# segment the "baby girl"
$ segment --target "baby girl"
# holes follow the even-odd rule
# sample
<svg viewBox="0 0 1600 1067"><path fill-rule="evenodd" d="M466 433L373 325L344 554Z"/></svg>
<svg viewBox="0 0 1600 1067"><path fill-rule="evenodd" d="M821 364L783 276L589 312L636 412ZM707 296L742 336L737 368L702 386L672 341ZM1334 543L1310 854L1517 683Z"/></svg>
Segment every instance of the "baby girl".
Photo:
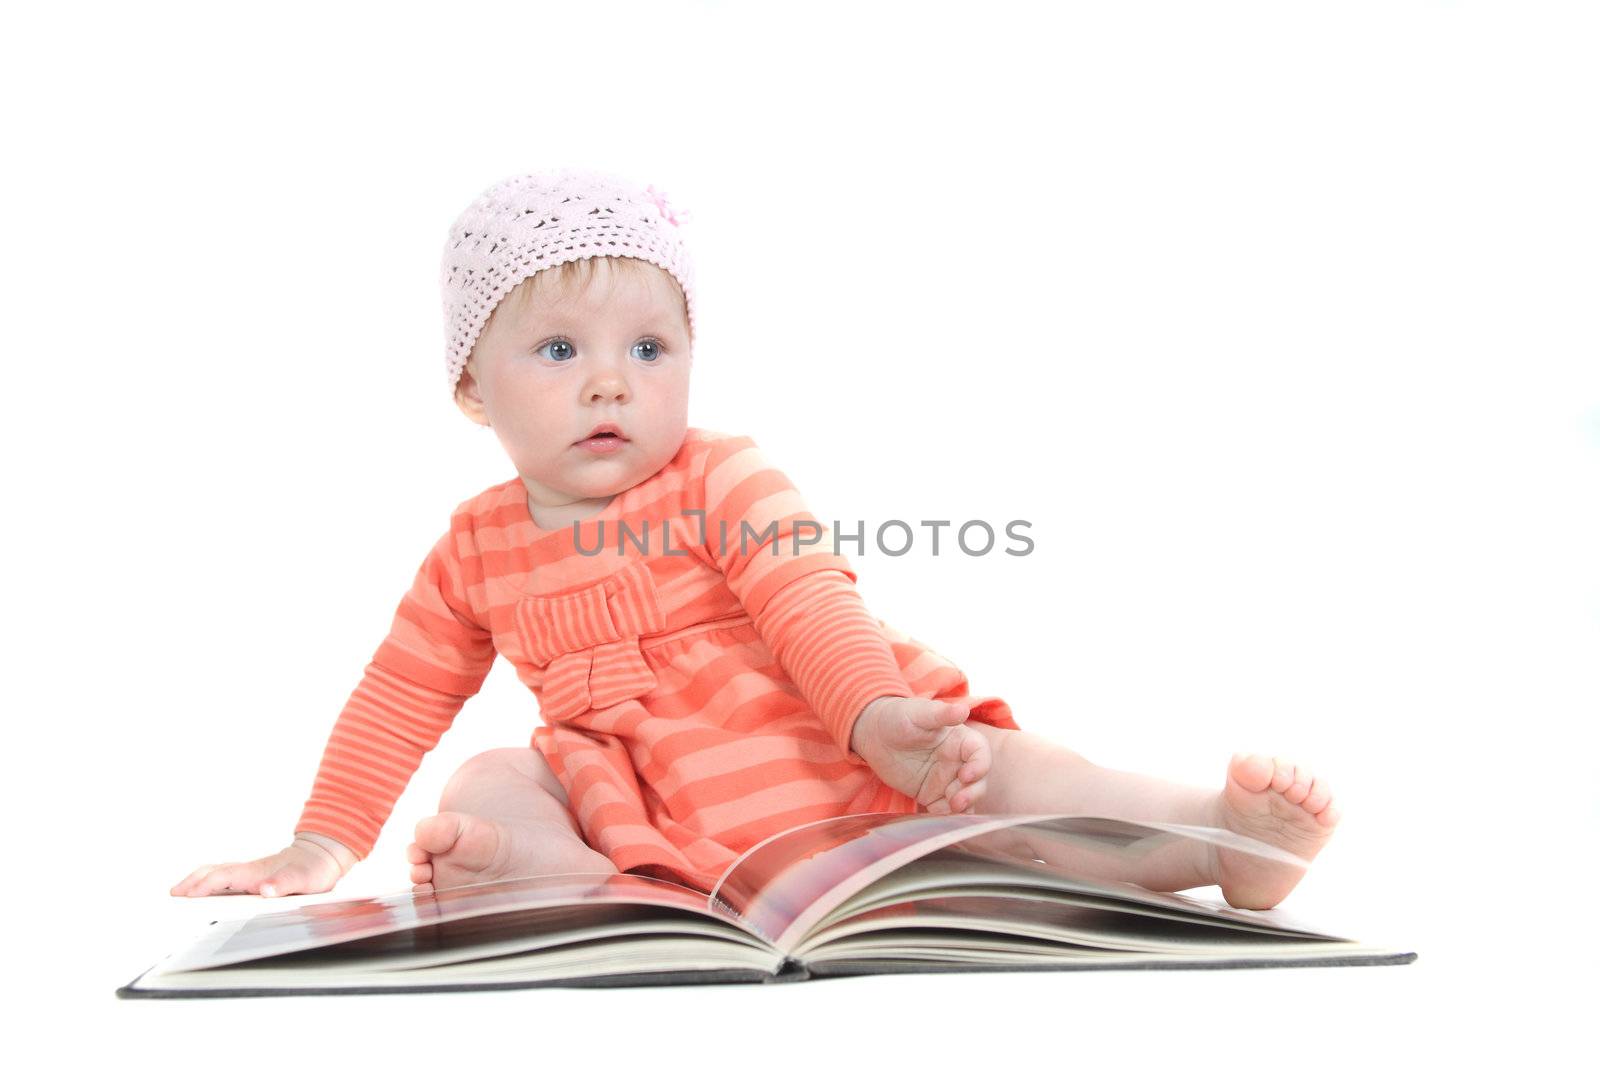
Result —
<svg viewBox="0 0 1600 1067"><path fill-rule="evenodd" d="M1018 726L1005 700L970 695L966 676L946 658L868 613L833 536L751 438L687 426L696 287L678 215L659 192L607 174L564 169L511 178L488 189L453 225L442 266L449 378L459 410L497 435L517 474L460 504L399 604L391 627L335 724L290 847L256 861L202 866L171 889L172 895L324 893L369 852L411 775L501 655L538 698L541 721L527 745L481 752L448 780L437 813L419 821L408 854L411 882L436 888L555 872L634 872L709 890L733 859L771 834L805 822L860 812L1075 813L1226 828L1312 859L1338 822L1326 782L1283 760L1235 755L1219 792L1103 768ZM1097 872L1166 892L1215 883L1234 907L1272 908L1293 888L1303 868L1188 841L1130 860L1074 857L1104 866Z"/></svg>

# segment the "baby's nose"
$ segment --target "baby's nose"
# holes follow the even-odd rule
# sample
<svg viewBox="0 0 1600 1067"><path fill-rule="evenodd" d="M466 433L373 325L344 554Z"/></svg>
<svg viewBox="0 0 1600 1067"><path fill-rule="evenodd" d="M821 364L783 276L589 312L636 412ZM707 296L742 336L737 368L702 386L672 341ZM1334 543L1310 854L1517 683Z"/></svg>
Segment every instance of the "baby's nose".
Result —
<svg viewBox="0 0 1600 1067"><path fill-rule="evenodd" d="M612 400L622 402L629 398L629 387L626 366L612 359L601 358L594 361L589 368L586 396L591 403Z"/></svg>
<svg viewBox="0 0 1600 1067"><path fill-rule="evenodd" d="M626 384L620 378L598 381L591 386L589 396L590 402L597 402L611 400L622 402L628 398L628 390Z"/></svg>

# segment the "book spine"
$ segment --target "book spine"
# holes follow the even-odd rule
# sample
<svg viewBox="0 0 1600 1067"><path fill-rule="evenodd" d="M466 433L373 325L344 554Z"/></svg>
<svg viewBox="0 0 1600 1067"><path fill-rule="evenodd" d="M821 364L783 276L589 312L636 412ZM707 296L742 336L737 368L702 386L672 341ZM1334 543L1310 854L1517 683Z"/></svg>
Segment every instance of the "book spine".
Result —
<svg viewBox="0 0 1600 1067"><path fill-rule="evenodd" d="M767 983L784 983L807 980L812 976L806 966L801 960L791 957L786 957L778 971L773 974L767 979Z"/></svg>

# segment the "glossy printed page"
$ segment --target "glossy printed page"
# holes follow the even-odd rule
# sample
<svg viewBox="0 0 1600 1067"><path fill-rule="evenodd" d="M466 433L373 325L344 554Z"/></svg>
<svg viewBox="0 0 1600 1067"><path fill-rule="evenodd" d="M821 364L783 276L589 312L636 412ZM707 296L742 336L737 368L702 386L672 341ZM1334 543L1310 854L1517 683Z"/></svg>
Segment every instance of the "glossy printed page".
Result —
<svg viewBox="0 0 1600 1067"><path fill-rule="evenodd" d="M239 922L221 924L200 941L159 966L160 971L196 970L261 959L499 913L594 906L597 923L617 904L648 904L708 915L707 900L702 894L672 882L634 875L562 874L474 884L436 891L420 890L390 895L319 903L259 915Z"/></svg>
<svg viewBox="0 0 1600 1067"><path fill-rule="evenodd" d="M1157 892L1129 883L1106 883L1065 875L1051 865L1007 863L1004 871L996 871L993 853L981 849L982 839L956 844L916 860L878 880L846 900L813 926L805 945L838 922L881 906L918 900L977 895L1030 896L1155 916L1181 915L1187 921L1335 940L1345 939L1291 917L1278 908L1267 911L1243 910L1180 893Z"/></svg>
<svg viewBox="0 0 1600 1067"><path fill-rule="evenodd" d="M818 932L804 942L800 953L808 963L825 959L913 958L936 959L953 943L962 945L966 956L978 951L998 960L1023 954L1041 959L1154 957L1199 960L1333 959L1374 955L1373 947L1348 941L1296 936L1274 931L1196 922L1171 913L1126 911L1088 900L1071 902L1045 894L997 894L910 900L875 907Z"/></svg>
<svg viewBox="0 0 1600 1067"><path fill-rule="evenodd" d="M886 876L924 856L963 842L965 855L990 861L1002 882L1007 871L1050 869L1082 888L1183 910L1200 911L1205 905L1169 894L1149 892L1105 872L1129 872L1174 847L1233 848L1266 858L1303 865L1303 861L1280 849L1225 831L1171 824L1153 825L1095 817L1045 814L1000 816L867 813L824 820L778 834L755 846L732 864L711 894L712 908L746 924L785 953L791 953L802 938L839 905Z"/></svg>
<svg viewBox="0 0 1600 1067"><path fill-rule="evenodd" d="M710 895L713 909L740 920L774 943L804 915L814 911L819 901L846 885L859 882L864 871L893 868L908 850L985 818L981 816L942 816L877 812L826 819L785 831L753 846L729 867Z"/></svg>

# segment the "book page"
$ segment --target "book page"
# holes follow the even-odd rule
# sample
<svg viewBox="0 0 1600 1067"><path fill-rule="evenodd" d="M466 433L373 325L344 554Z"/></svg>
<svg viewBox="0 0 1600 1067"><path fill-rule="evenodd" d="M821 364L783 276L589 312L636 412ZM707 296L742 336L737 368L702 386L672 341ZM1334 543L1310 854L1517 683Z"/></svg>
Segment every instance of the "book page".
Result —
<svg viewBox="0 0 1600 1067"><path fill-rule="evenodd" d="M913 900L871 908L805 940L803 954L807 964L833 959L911 958L942 959L953 938L966 956L976 951L997 959L1024 954L1046 962L1055 959L1157 957L1201 961L1303 958L1324 959L1371 954L1371 947L1351 942L1292 936L1279 932L1188 921L1171 914L1133 912L1064 901L1049 895L1003 893L997 889L994 895Z"/></svg>
<svg viewBox="0 0 1600 1067"><path fill-rule="evenodd" d="M1007 864L1041 864L1040 850L1051 853L1058 873L1096 887L1110 886L1148 892L1101 877L1085 877L1074 869L1081 866L1091 870L1133 862L1180 839L1246 851L1261 857L1303 866L1305 861L1271 845L1215 828L1141 824L1125 820L1054 814L1000 816L869 813L827 819L779 833L752 847L729 867L711 894L711 907L746 924L788 955L803 936L838 906L879 879L927 854L966 841L973 856L986 850L1002 872ZM1076 850L1078 863L1062 859L1062 849ZM1170 895L1149 893L1145 901L1159 900ZM1196 909L1216 906L1191 901Z"/></svg>
<svg viewBox="0 0 1600 1067"><path fill-rule="evenodd" d="M973 828L973 821L989 818L980 816L945 816L879 812L826 819L781 832L752 847L729 867L711 893L711 906L729 917L736 917L787 952L778 941L804 917L817 911L819 902L848 887L847 896L879 873L883 873L938 845L921 848L929 842Z"/></svg>
<svg viewBox="0 0 1600 1067"><path fill-rule="evenodd" d="M453 887L445 890L417 889L407 893L317 903L216 925L201 941L158 966L164 972L210 968L403 932L498 913L593 906L595 922L601 923L613 904L649 904L705 916L709 914L706 896L676 883L634 875L558 874Z"/></svg>
<svg viewBox="0 0 1600 1067"><path fill-rule="evenodd" d="M798 950L800 954L838 922L877 907L919 900L978 895L1029 897L1158 917L1181 913L1187 921L1336 940L1340 938L1286 919L1276 912L1235 909L1176 893L1161 893L1130 884L1105 883L1076 878L1044 863L1004 862L997 871L995 853L982 848L983 838L956 844L915 860L878 880L843 902L817 924Z"/></svg>
<svg viewBox="0 0 1600 1067"><path fill-rule="evenodd" d="M1304 861L1256 841L1220 829L1172 824L1138 824L1118 821L1071 818L1020 824L959 842L938 854L913 862L872 887L874 891L892 879L906 878L903 888L917 888L922 897L941 886L960 883L970 875L947 871L938 864L940 857L966 857L990 869L989 881L1021 879L1027 882L1040 875L1063 888L1195 917L1205 916L1225 924L1281 931L1285 933L1340 940L1337 936L1305 925L1280 909L1260 910L1233 908L1217 902L1147 889L1136 881L1143 863L1161 860L1166 850L1200 846L1237 849L1261 846L1260 856L1304 866ZM994 863L1008 872L1002 880L995 877Z"/></svg>

